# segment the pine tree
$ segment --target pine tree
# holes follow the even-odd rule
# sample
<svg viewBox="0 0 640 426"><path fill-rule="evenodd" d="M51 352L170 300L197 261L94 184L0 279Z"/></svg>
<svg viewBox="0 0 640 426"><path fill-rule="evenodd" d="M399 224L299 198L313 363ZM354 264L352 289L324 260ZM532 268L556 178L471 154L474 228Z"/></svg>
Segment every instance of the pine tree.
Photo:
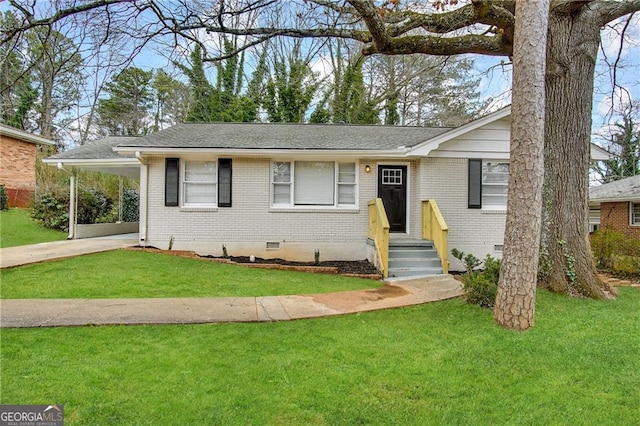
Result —
<svg viewBox="0 0 640 426"><path fill-rule="evenodd" d="M107 130L110 135L120 135L129 136L146 134L149 129L149 115L151 111L152 99L151 81L153 77L153 71L144 71L138 68L133 67L124 69L107 84L106 91L110 98L100 100L98 106L99 123Z"/></svg>

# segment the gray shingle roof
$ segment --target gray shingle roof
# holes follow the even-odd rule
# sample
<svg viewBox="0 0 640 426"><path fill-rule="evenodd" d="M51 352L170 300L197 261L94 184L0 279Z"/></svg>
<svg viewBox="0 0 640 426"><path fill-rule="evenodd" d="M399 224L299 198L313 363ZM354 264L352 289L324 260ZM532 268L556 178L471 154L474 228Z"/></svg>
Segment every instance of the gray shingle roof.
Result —
<svg viewBox="0 0 640 426"><path fill-rule="evenodd" d="M365 151L394 150L400 147L412 147L449 130L444 128L339 125L284 124L243 123L191 123L182 124L142 137L109 137L86 144L50 157L46 160L102 160L128 158L112 150L115 146L134 148L182 148L187 150L191 148L246 149L334 150L361 150Z"/></svg>
<svg viewBox="0 0 640 426"><path fill-rule="evenodd" d="M590 201L596 201L600 202L610 200L640 200L640 175L638 175L595 187L589 188L589 195Z"/></svg>
<svg viewBox="0 0 640 426"><path fill-rule="evenodd" d="M131 140L132 139L139 139L134 137L107 137L102 139L86 143L86 144L70 150L51 156L46 160L87 159L115 159L128 158L113 151L113 148L118 145Z"/></svg>
<svg viewBox="0 0 640 426"><path fill-rule="evenodd" d="M177 125L170 128L141 138L129 139L119 145L124 147L195 148L274 149L353 150L392 150L401 146L412 147L448 130L443 128L337 125L293 124L233 123L190 123Z"/></svg>

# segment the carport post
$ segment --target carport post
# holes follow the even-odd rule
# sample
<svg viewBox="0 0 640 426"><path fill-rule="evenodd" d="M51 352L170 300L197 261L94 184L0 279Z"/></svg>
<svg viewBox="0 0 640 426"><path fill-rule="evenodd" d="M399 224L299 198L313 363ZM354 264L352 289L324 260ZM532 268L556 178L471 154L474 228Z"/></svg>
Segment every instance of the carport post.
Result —
<svg viewBox="0 0 640 426"><path fill-rule="evenodd" d="M74 173L70 172L69 170L65 169L63 163L59 162L57 168L63 171L70 175L70 186L69 209L69 213L68 224L69 234L67 239L72 239L75 237L76 221L76 206L77 202L76 193L76 179Z"/></svg>

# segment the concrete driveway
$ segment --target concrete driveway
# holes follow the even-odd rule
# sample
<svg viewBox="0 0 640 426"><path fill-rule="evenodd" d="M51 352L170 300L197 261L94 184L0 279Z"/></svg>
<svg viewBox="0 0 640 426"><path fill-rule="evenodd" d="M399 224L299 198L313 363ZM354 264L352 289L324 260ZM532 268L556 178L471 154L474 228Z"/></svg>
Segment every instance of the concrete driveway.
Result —
<svg viewBox="0 0 640 426"><path fill-rule="evenodd" d="M138 245L138 239L133 235L124 235L122 236L112 236L107 238L101 237L95 238L50 242L24 246L4 248L0 249L0 269L8 268L33 263L41 262L49 260L69 257L112 250Z"/></svg>

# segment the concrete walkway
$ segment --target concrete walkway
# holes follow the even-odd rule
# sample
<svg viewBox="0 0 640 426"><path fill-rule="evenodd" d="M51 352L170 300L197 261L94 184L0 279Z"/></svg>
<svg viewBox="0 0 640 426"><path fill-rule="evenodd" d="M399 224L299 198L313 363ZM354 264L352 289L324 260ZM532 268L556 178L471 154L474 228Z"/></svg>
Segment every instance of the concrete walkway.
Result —
<svg viewBox="0 0 640 426"><path fill-rule="evenodd" d="M41 262L49 260L76 256L134 246L138 244L138 240L130 238L99 237L94 238L60 241L5 248L0 249L0 269Z"/></svg>
<svg viewBox="0 0 640 426"><path fill-rule="evenodd" d="M130 324L170 324L278 321L338 315L415 305L457 297L463 294L461 284L450 275L441 275L410 280L387 282L383 287L375 289L322 294L257 297L123 299L0 299L0 328ZM137 239L110 237L63 241L0 249L0 266L6 268L55 259L123 248L137 244Z"/></svg>
<svg viewBox="0 0 640 426"><path fill-rule="evenodd" d="M279 321L329 316L415 305L457 297L463 294L460 282L448 275L390 283L378 289L323 294L257 297L123 299L6 299L1 301L0 324L1 328L68 326L121 324L178 324Z"/></svg>

